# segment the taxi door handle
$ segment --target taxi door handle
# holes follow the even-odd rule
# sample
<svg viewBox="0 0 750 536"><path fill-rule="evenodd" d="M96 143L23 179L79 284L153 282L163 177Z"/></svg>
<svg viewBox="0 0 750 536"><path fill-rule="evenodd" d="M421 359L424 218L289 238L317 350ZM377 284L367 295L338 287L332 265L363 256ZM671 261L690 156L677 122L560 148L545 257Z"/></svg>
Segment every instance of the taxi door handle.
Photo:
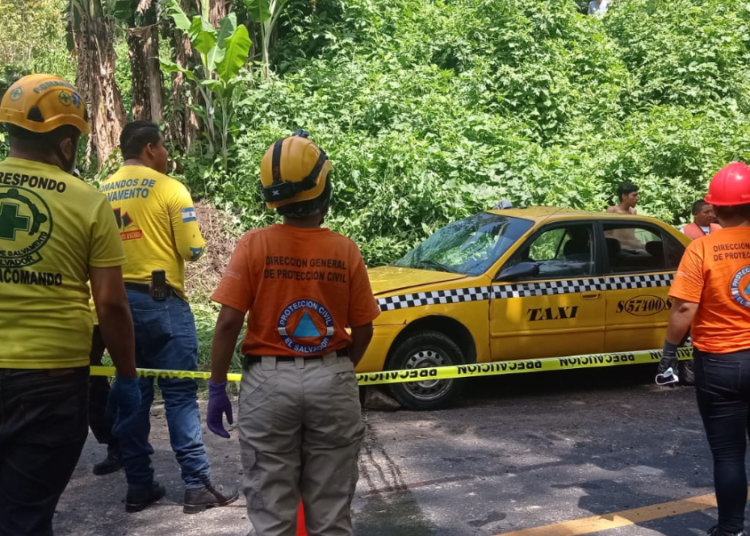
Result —
<svg viewBox="0 0 750 536"><path fill-rule="evenodd" d="M598 292L585 292L581 294L582 299L588 300L592 300L599 299L602 293Z"/></svg>

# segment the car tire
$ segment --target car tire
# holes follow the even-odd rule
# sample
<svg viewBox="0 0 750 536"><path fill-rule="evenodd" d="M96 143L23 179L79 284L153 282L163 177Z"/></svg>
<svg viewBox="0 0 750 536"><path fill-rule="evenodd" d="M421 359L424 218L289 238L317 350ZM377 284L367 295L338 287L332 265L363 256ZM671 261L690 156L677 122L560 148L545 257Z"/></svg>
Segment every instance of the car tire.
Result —
<svg viewBox="0 0 750 536"><path fill-rule="evenodd" d="M394 351L388 365L388 370L406 370L420 368L442 366L452 366L464 364L465 360L462 350L454 340L442 333L430 330L424 330L410 336L398 345ZM465 384L465 380L449 379L451 380L430 380L422 382L402 383L390 384L389 389L391 396L399 402L404 408L412 410L435 410L447 407L459 396Z"/></svg>

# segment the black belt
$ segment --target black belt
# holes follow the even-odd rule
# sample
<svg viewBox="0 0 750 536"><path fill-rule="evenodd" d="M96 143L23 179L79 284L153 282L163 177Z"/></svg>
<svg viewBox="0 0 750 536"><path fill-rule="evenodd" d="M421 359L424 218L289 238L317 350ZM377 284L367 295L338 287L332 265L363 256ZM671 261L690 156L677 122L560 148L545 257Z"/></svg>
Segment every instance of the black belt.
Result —
<svg viewBox="0 0 750 536"><path fill-rule="evenodd" d="M145 283L125 282L124 285L127 290L145 293L151 295L150 285ZM171 286L167 285L167 296L177 296L174 290Z"/></svg>

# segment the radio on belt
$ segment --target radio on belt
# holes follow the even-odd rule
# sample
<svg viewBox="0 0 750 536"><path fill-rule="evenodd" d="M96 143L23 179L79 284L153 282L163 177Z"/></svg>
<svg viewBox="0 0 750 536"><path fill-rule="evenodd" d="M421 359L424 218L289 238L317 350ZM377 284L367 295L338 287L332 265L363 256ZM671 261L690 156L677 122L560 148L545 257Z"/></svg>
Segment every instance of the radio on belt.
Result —
<svg viewBox="0 0 750 536"><path fill-rule="evenodd" d="M167 298L167 287L165 270L154 270L152 273L152 282L150 288L150 294L153 300L158 301L165 301Z"/></svg>

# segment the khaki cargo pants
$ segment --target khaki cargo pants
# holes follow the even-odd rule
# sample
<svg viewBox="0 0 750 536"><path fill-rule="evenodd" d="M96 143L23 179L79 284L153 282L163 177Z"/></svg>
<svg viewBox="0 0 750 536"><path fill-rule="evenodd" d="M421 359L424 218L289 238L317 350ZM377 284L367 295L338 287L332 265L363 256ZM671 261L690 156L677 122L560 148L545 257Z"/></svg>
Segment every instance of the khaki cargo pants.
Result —
<svg viewBox="0 0 750 536"><path fill-rule="evenodd" d="M257 536L295 536L297 513L301 498L304 506L308 536L351 536L352 530L350 507L358 477L358 454L364 431L356 379L351 359L330 354L321 359L297 358L293 361L280 361L273 357L263 357L261 362L253 363L243 372L238 419L242 461L244 471L243 488L247 501L248 514Z"/></svg>

